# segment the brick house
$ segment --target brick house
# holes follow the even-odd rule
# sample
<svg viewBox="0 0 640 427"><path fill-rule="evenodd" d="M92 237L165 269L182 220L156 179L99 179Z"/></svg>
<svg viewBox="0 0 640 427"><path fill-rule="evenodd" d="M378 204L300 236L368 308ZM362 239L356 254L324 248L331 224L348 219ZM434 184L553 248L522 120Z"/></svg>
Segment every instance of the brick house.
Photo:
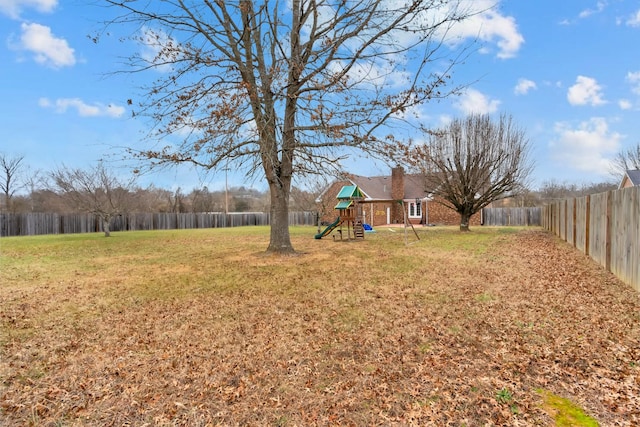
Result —
<svg viewBox="0 0 640 427"><path fill-rule="evenodd" d="M449 225L458 226L460 222L460 216L456 211L438 202L426 189L423 174L405 174L403 167L397 167L392 169L390 176L383 176L367 177L355 175L349 175L343 179L336 180L326 188L316 200L318 210L321 216L321 221L326 224L333 222L338 214L334 208L337 202L336 197L344 185L357 185L364 197L360 204L361 219L364 223L376 226L395 224L403 224L405 212L410 223L416 225ZM471 216L470 225L481 225L481 213Z"/></svg>
<svg viewBox="0 0 640 427"><path fill-rule="evenodd" d="M640 186L640 170L627 170L625 173L623 178L619 186L619 189L631 187L636 186Z"/></svg>

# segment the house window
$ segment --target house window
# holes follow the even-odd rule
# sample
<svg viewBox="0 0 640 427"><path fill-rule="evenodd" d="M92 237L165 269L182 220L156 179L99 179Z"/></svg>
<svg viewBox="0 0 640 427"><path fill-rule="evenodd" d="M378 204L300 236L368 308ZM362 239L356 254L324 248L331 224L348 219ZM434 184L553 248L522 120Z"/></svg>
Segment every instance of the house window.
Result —
<svg viewBox="0 0 640 427"><path fill-rule="evenodd" d="M408 203L408 212L409 218L421 218L422 214L421 209L421 202L416 203L415 201L412 201Z"/></svg>

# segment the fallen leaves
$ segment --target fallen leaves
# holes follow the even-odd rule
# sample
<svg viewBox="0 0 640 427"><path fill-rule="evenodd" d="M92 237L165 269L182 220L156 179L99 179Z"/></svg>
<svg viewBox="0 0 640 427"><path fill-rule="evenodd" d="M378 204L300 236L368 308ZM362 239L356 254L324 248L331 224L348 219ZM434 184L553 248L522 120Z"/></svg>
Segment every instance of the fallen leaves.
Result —
<svg viewBox="0 0 640 427"><path fill-rule="evenodd" d="M174 277L158 276L155 291L151 282L135 287L126 280L140 280L133 266L111 282L105 277L74 276L76 283L26 294L16 286L1 294L2 332L0 367L0 420L3 425L243 425L549 425L553 420L536 390L544 389L575 403L603 426L640 425L640 299L637 293L549 234L536 231L524 231L495 237L487 250L466 252L465 246L440 250L430 235L409 249L402 246L402 235L393 251L386 246L392 235L379 235L356 245L327 242L310 242L305 255L288 260L243 255L239 250L213 254L210 263L190 253L158 268ZM55 304L64 299L65 317L56 317ZM109 284L120 291L112 301L106 295ZM333 251L335 263L326 261L327 251ZM198 261L198 271L188 264L191 257ZM400 257L409 258L412 264L399 264ZM87 289L94 282L106 287Z"/></svg>

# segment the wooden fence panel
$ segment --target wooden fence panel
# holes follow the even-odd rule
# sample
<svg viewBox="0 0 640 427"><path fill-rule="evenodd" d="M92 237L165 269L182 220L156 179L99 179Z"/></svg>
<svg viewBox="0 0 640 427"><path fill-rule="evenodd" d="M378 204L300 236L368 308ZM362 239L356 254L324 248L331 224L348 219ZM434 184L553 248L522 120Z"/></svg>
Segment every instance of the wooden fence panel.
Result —
<svg viewBox="0 0 640 427"><path fill-rule="evenodd" d="M0 236L22 236L38 234L57 234L61 231L60 216L56 214L35 213L13 214L4 213L0 215Z"/></svg>
<svg viewBox="0 0 640 427"><path fill-rule="evenodd" d="M213 220L212 221L212 216L211 214L203 213L197 213L196 216L196 228L212 228Z"/></svg>
<svg viewBox="0 0 640 427"><path fill-rule="evenodd" d="M129 215L128 229L133 231L136 230L154 230L153 221L153 214L149 213L137 213Z"/></svg>
<svg viewBox="0 0 640 427"><path fill-rule="evenodd" d="M588 218L587 213L588 204L587 203L588 197L581 197L576 199L576 208L575 213L576 217L575 224L575 247L584 253L587 253L587 229L588 225L586 219Z"/></svg>
<svg viewBox="0 0 640 427"><path fill-rule="evenodd" d="M610 270L618 277L627 283L632 283L636 290L640 291L640 187L633 187L611 193L611 214L610 218L611 228L611 238Z"/></svg>
<svg viewBox="0 0 640 427"><path fill-rule="evenodd" d="M607 247L607 215L608 193L602 193L591 195L590 221L588 227L590 233L589 250L590 256L600 264L606 266L607 255L606 251Z"/></svg>
<svg viewBox="0 0 640 427"><path fill-rule="evenodd" d="M560 219L558 232L560 237L566 240L566 232L567 222L566 224L567 217L567 213L566 208L567 204L565 200L559 203L559 211Z"/></svg>
<svg viewBox="0 0 640 427"><path fill-rule="evenodd" d="M270 224L270 213L257 212L227 213L214 212L212 213L134 213L115 216L110 222L111 231L156 230L199 228L213 228L247 226L261 226ZM21 236L45 234L103 232L103 225L97 216L90 214L73 214L61 215L50 213L24 213L20 214L0 213L0 236ZM289 225L317 225L317 212L289 212Z"/></svg>
<svg viewBox="0 0 640 427"><path fill-rule="evenodd" d="M554 202L555 203L550 203L546 208L549 214L548 213L547 219L548 223L546 228L554 234L557 234L556 220L558 216L556 210L556 203Z"/></svg>
<svg viewBox="0 0 640 427"><path fill-rule="evenodd" d="M512 208L484 208L482 211L482 217L483 225L488 226L542 226L542 208L538 207L522 207Z"/></svg>
<svg viewBox="0 0 640 427"><path fill-rule="evenodd" d="M541 207L537 207L534 209L530 209L528 212L529 217L528 221L528 225L535 226L541 226L542 224L542 209Z"/></svg>
<svg viewBox="0 0 640 427"><path fill-rule="evenodd" d="M554 202L553 204L554 218L553 216L552 230L556 235L560 236L560 223L561 219L560 210L560 202Z"/></svg>
<svg viewBox="0 0 640 427"><path fill-rule="evenodd" d="M640 291L640 187L633 187L579 198L575 200L575 213L572 217L575 222L575 246L636 290ZM563 203L569 207L569 202L554 202L544 207L544 228L565 239L565 235L561 232L563 223L568 221L569 215L565 215L561 208Z"/></svg>
<svg viewBox="0 0 640 427"><path fill-rule="evenodd" d="M21 234L26 235L39 234L46 230L50 227L57 230L56 223L57 217L49 217L43 214L35 213L30 213L22 218L21 223L22 230Z"/></svg>
<svg viewBox="0 0 640 427"><path fill-rule="evenodd" d="M565 240L575 246L574 240L575 226L575 199L573 198L566 200L565 214L566 212L566 224L565 228L566 236Z"/></svg>
<svg viewBox="0 0 640 427"><path fill-rule="evenodd" d="M318 219L318 213L309 211L302 211L298 212L289 212L289 225L317 225Z"/></svg>

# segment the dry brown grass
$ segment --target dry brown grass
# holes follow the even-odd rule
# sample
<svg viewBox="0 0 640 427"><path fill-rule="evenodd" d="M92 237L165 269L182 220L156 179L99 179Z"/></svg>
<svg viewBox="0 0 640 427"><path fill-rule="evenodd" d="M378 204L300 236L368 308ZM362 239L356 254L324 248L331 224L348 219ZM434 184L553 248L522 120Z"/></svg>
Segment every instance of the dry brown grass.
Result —
<svg viewBox="0 0 640 427"><path fill-rule="evenodd" d="M466 235L451 229L419 229L422 240L406 247L402 231L381 229L361 243L313 239L313 228L293 228L293 242L301 255L284 258L263 255L269 237L266 228L116 234L110 239L89 235L2 239L0 261L0 425L269 425L292 426L333 425L552 425L553 414L543 403L540 388L568 399L604 425L640 425L640 296L567 245L540 230L478 229Z"/></svg>

